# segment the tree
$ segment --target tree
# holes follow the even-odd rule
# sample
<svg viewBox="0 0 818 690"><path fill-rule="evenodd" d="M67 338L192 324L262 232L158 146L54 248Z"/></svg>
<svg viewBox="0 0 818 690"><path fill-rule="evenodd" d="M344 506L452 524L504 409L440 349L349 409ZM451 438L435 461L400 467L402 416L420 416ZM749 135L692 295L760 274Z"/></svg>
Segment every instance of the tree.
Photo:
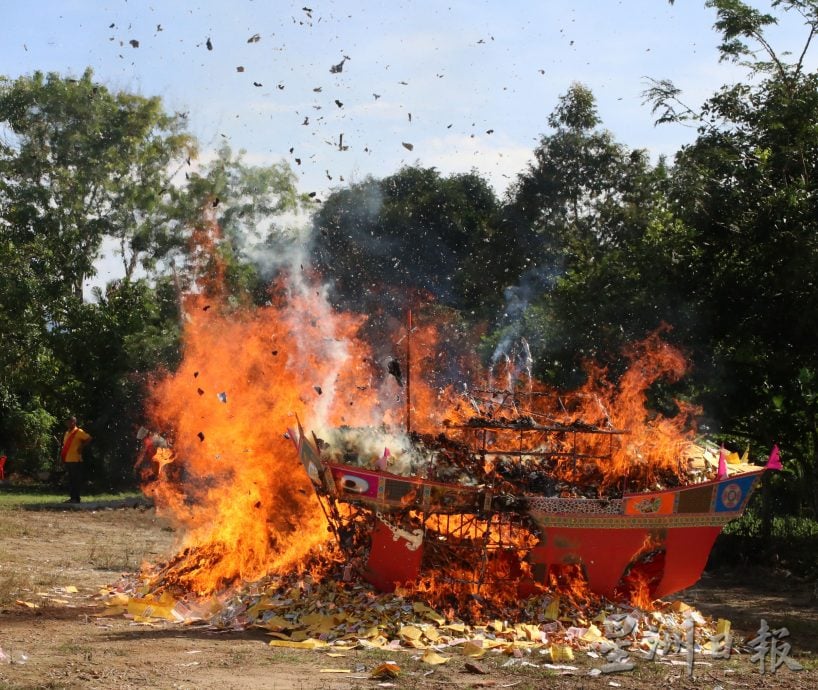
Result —
<svg viewBox="0 0 818 690"><path fill-rule="evenodd" d="M504 285L502 255L490 260L492 250L507 253L496 224L499 203L485 180L475 173L442 176L435 168L405 167L394 175L378 180L371 178L332 193L315 217L315 239L312 253L314 265L334 285L336 302L343 306L366 310L370 307L400 314L407 305L425 295L444 305L466 310L482 310L490 302L496 303Z"/></svg>
<svg viewBox="0 0 818 690"><path fill-rule="evenodd" d="M34 269L52 299L64 295L66 285L81 300L84 278L93 275L100 244L105 236L116 237L133 255L125 260L127 276L131 275L138 257L161 243L162 201L169 192L173 166L195 151L192 138L183 131L183 119L165 114L158 98L147 98L123 92L115 94L94 81L90 68L79 79L63 78L53 73L0 81L0 121L8 130L10 135L0 158L0 193L5 199L5 230L14 244L38 259Z"/></svg>
<svg viewBox="0 0 818 690"><path fill-rule="evenodd" d="M688 297L691 304L689 332L694 335L697 384L710 414L721 423L722 431L746 436L763 449L778 440L800 468L798 474L815 486L818 481L818 461L815 448L814 377L817 355L812 342L818 298L813 285L818 268L818 169L818 75L805 70L805 60L818 27L818 1L778 0L771 3L771 9L800 14L806 25L806 39L791 61L768 40L767 29L779 19L738 0L712 0L706 4L716 10L716 28L721 34L720 59L736 61L748 68L750 81L722 87L697 111L682 104L679 91L668 81L656 82L648 94L661 121L689 120L698 124L698 138L676 156L671 193L674 209L692 233L691 253L684 257L691 274ZM818 494L813 493L812 504L818 512Z"/></svg>
<svg viewBox="0 0 818 690"><path fill-rule="evenodd" d="M204 258L206 265L196 266L190 265L192 247L185 246L187 268L180 269L182 274L213 269L212 261L219 262L218 272L225 283L219 287L237 299L249 298L258 303L268 300L267 288L278 269L287 265L301 239L301 229L308 225L306 214L315 204L308 196L297 191L295 174L285 161L263 166L252 166L244 163L242 150L236 156L226 144L218 152L217 157L200 172L191 173L185 186L177 189L174 196L176 222L183 228L186 242L190 241L191 229L198 229L199 234L216 235L208 240L215 242ZM196 276L187 274L186 281L194 281Z"/></svg>
<svg viewBox="0 0 818 690"><path fill-rule="evenodd" d="M78 414L95 439L85 454L85 462L92 465L88 477L102 487L121 486L133 480L132 466L136 448L135 433L144 416L144 402L150 379L159 370L174 370L180 359L180 325L176 290L170 278L164 276L154 285L143 279L132 281L122 279L109 284L105 291L98 290L96 301L73 304L60 327L51 332L49 341L56 360L60 363L61 373L59 384L49 397L50 408L58 411L58 419L64 419L69 413Z"/></svg>
<svg viewBox="0 0 818 690"><path fill-rule="evenodd" d="M92 275L101 242L106 236L119 238L124 248L132 252L126 271L126 283L137 261L153 253L166 218L163 206L168 200L173 166L194 151L192 138L183 131L181 117L164 114L159 99L112 92L94 81L90 69L79 79L37 73L14 80L0 79L0 124L6 137L0 146L0 251L5 277L0 283L0 340L0 447L13 448L15 465L35 469L55 455L54 425L70 411L93 416L94 399L87 384L98 372L90 372L85 364L91 338L107 331L84 331L99 307L82 304L82 288L85 278ZM107 348L123 347L114 331Z"/></svg>
<svg viewBox="0 0 818 690"><path fill-rule="evenodd" d="M506 222L516 225L528 266L511 298L518 300L508 319L490 341L493 346L509 341L510 336L527 338L542 376L566 383L573 377L579 361L592 356L601 360L616 360L624 342L641 337L658 326L668 305L669 290L654 290L646 284L661 273L665 255L660 249L663 222L672 220L661 198L666 176L665 165L652 168L644 151L630 150L615 141L611 133L601 129L592 92L580 84L573 84L547 120L554 131L543 136L534 154L534 162L517 178L506 212Z"/></svg>

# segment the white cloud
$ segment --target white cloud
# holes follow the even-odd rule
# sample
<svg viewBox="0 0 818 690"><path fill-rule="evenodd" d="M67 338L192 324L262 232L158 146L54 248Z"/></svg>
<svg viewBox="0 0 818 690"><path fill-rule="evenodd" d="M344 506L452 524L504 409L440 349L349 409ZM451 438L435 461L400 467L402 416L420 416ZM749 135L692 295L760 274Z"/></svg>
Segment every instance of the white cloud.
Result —
<svg viewBox="0 0 818 690"><path fill-rule="evenodd" d="M524 171L527 165L533 158L533 149L520 146L501 136L494 140L490 134L472 137L454 135L423 140L417 148L422 154L422 164L435 167L445 174L462 173L475 170L487 179L498 195L502 195L520 172Z"/></svg>

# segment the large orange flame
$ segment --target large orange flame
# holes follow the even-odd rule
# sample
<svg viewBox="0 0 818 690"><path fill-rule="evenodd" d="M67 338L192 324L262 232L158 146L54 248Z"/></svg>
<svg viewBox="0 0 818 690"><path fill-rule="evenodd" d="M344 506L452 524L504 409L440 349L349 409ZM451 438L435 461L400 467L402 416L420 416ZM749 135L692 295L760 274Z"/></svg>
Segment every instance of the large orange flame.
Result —
<svg viewBox="0 0 818 690"><path fill-rule="evenodd" d="M234 311L203 295L189 301L184 334L184 359L176 372L156 381L151 392L149 411L153 428L170 435L173 454L145 489L162 512L175 518L185 530L183 548L190 557L179 564L178 583L194 593L210 593L238 580L254 580L267 573L297 566L311 549L327 538L326 524L309 482L294 460L291 444L284 435L288 426L295 427L295 414L316 424L371 424L374 405L368 348L354 338L361 318L331 313L320 294L312 299L292 293L280 295L274 306Z"/></svg>
<svg viewBox="0 0 818 690"><path fill-rule="evenodd" d="M405 380L387 375L379 354L360 337L365 317L331 310L323 290L296 273L278 282L269 306L235 308L220 294L219 283L197 282L197 293L186 298L182 363L174 373L157 377L151 390L148 412L153 430L168 436L172 448L155 456L155 472L144 487L162 513L172 517L184 532L178 555L158 574L155 584L172 585L201 596L273 573L309 567L308 556L328 541L327 520L284 432L297 426L296 416L317 433L342 425L402 427L408 422L417 433L438 433L446 419L451 428L488 409L495 420L521 415L515 400L524 397L536 425L568 425L578 417L600 429L627 429L629 436L589 435L578 449L567 433L536 434L523 441L515 462L528 461L525 451L556 450L547 469L562 481L593 483L600 493L615 486L641 490L668 476L681 476L680 451L693 408L683 406L673 420L648 414L646 391L658 378L679 378L685 370L683 357L655 334L629 352L632 364L616 385L607 381L604 370L589 366L589 380L570 407L536 381L507 378L509 391L489 393L479 404L454 387L446 387L441 372L456 363L459 374L476 371L472 348L453 353L450 324L425 322L408 334L402 326L391 337L396 356L411 342L411 401ZM212 224L197 231L202 266L217 263L213 275L222 276L212 248L216 227ZM492 567L502 574L528 545L520 543L499 554ZM417 589L434 589L437 578L432 571ZM502 430L491 434L496 448L503 444ZM494 468L489 460L479 471L489 478ZM583 596L585 590L577 580L575 595Z"/></svg>

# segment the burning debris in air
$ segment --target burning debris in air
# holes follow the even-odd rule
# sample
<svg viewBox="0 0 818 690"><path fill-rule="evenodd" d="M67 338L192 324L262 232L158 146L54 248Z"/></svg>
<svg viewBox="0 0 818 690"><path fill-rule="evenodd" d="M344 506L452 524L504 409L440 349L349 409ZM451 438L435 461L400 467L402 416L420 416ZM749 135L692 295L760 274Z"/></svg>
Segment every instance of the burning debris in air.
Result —
<svg viewBox="0 0 818 690"><path fill-rule="evenodd" d="M385 345L365 340L366 318L331 309L323 292L299 273L279 282L267 307L231 308L218 296L218 271L207 270L217 281L201 285L187 303L183 361L175 373L156 379L149 411L153 428L167 431L165 447L155 447L142 462L146 489L160 512L177 522L184 537L174 558L145 572L148 590L174 597L201 598L290 574L354 583L364 580L380 591L395 591L476 621L514 609L524 598L556 592L582 609L604 598L645 604L695 583L721 526L742 512L761 470L742 462L723 469L714 449L694 443L693 408L680 402L674 418L650 414L646 394L655 381L680 378L686 369L683 357L656 333L631 349L628 370L614 383L597 367L589 366L587 384L567 397L532 380L530 355L496 361L492 371L466 387L434 379L441 367L439 332L446 324L399 325ZM460 361L462 371L478 369L467 352ZM198 237L206 265L208 233Z"/></svg>

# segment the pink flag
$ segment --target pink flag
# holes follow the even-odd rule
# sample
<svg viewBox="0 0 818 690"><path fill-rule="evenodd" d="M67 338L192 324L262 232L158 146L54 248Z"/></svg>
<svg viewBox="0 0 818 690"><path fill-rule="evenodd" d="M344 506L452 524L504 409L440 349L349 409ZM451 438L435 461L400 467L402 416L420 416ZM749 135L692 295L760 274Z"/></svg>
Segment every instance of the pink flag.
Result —
<svg viewBox="0 0 818 690"><path fill-rule="evenodd" d="M727 459L727 453L724 447L722 445L720 452L718 463L718 467L716 479L719 480L725 479L728 477L727 468L726 457Z"/></svg>
<svg viewBox="0 0 818 690"><path fill-rule="evenodd" d="M782 470L783 466L780 460L779 448L776 443L773 447L770 455L768 461L765 466L765 469L770 470Z"/></svg>
<svg viewBox="0 0 818 690"><path fill-rule="evenodd" d="M382 456L376 462L376 466L378 470L384 471L387 469L388 461L391 454L388 448L385 448Z"/></svg>

